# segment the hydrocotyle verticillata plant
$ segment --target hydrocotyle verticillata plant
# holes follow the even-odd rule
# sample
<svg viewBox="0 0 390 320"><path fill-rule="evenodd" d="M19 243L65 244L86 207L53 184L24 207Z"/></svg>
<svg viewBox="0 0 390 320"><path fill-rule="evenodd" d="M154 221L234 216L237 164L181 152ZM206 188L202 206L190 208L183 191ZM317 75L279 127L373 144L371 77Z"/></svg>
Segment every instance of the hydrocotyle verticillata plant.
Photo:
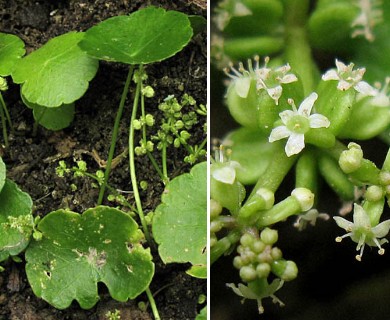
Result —
<svg viewBox="0 0 390 320"><path fill-rule="evenodd" d="M143 249L142 242L144 237L137 224L128 214L113 208L100 206L86 210L82 215L70 211L60 210L48 214L39 223L37 228L42 235L41 239L37 241L32 241L26 252L26 270L29 282L35 294L59 309L67 308L75 298L82 308L88 309L94 306L99 299L97 288L98 282L103 282L107 287L112 297L120 302L135 298L148 287L154 272L154 266L149 249Z"/></svg>
<svg viewBox="0 0 390 320"><path fill-rule="evenodd" d="M6 147L8 146L8 138L7 125L6 123L7 121L12 133L13 131L13 127L12 123L6 104L2 95L2 91L8 90L7 79L2 77L10 76L15 66L20 59L25 53L24 42L17 36L3 33L0 33L0 108L1 126L2 124L4 142Z"/></svg>
<svg viewBox="0 0 390 320"><path fill-rule="evenodd" d="M207 244L207 165L205 161L194 166L190 173L186 173L175 178L166 185L161 201L162 203L156 208L153 218L153 235L155 240L159 245L159 253L162 259L166 263L178 262L180 263L189 262L193 265L187 272L192 275L201 278L207 278L207 252L206 248Z"/></svg>
<svg viewBox="0 0 390 320"><path fill-rule="evenodd" d="M28 245L33 231L34 223L32 213L32 199L28 194L19 189L19 187L12 181L6 178L6 167L1 157L0 158L0 263L11 256L15 256L22 252Z"/></svg>
<svg viewBox="0 0 390 320"><path fill-rule="evenodd" d="M366 158L358 140L369 140L379 136L388 137L390 122L390 101L388 91L390 69L388 61L372 59L365 49L389 52L388 43L390 7L387 2L363 0L317 1L311 10L312 1L266 1L226 0L219 2L214 19L216 31L212 41L214 58L219 66L224 65L226 75L229 81L225 100L231 115L241 127L228 134L221 146L216 148L210 171L211 175L211 263L225 254L234 253L233 266L238 269L242 283L229 285L240 297L257 300L259 311L263 312L262 299L269 297L281 304L274 294L287 281L293 280L298 274L297 264L284 258L280 249L274 246L278 238L277 224L291 216L297 216L295 225L300 231L309 224L315 225L317 218L329 218L328 214L320 214L316 207L321 202L320 181L325 181L345 204L341 212L354 212L352 221L333 214L335 222L347 233L336 238L337 243L348 237L356 243L356 259L361 261L365 246L376 247L380 256L386 252L383 246L390 228L389 220L381 218L389 205L390 183L390 148L381 167ZM283 187L286 175L292 171L295 175L295 187L286 198L280 199L274 195ZM334 56L335 65L330 67L314 60L311 53L313 48ZM238 62L238 68L229 60L246 59L246 64Z"/></svg>

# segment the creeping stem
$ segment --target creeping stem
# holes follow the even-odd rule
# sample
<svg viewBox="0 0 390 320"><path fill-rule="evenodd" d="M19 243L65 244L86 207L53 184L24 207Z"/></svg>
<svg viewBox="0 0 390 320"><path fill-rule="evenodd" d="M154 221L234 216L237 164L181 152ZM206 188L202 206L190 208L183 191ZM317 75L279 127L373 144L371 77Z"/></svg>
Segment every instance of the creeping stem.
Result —
<svg viewBox="0 0 390 320"><path fill-rule="evenodd" d="M97 204L99 205L102 204L103 199L106 186L110 172L111 168L111 164L114 156L116 143L118 135L120 122L122 115L126 98L128 93L132 75L133 74L134 66L130 66L126 81L123 90L115 121L112 136L109 152L108 158L106 164L105 172L104 177L104 181L100 188L98 200Z"/></svg>
<svg viewBox="0 0 390 320"><path fill-rule="evenodd" d="M134 99L132 113L130 121L129 132L129 164L131 181L138 214L140 218L142 226L146 239L150 245L152 244L151 239L148 228L143 211L142 205L139 193L137 179L135 169L134 139L135 128L133 124L137 114L138 104L140 94L142 85L141 79L140 78L137 84L136 91ZM142 71L142 65L138 68L140 68L140 74Z"/></svg>
<svg viewBox="0 0 390 320"><path fill-rule="evenodd" d="M6 124L6 120L5 118L3 105L1 105L0 108L0 114L2 127L4 142L5 143L5 147L8 147L9 143L8 142L8 137Z"/></svg>

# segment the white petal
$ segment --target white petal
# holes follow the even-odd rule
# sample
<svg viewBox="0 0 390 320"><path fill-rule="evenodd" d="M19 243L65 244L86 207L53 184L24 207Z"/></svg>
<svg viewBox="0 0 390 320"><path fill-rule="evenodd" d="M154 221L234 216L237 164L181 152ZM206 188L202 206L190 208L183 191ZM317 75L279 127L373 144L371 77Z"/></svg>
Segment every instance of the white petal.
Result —
<svg viewBox="0 0 390 320"><path fill-rule="evenodd" d="M269 142L273 142L290 136L291 132L288 130L286 126L278 126L271 131L271 133L269 137Z"/></svg>
<svg viewBox="0 0 390 320"><path fill-rule="evenodd" d="M298 80L298 78L293 74L286 74L281 80L280 78L280 83L286 84L294 82Z"/></svg>
<svg viewBox="0 0 390 320"><path fill-rule="evenodd" d="M370 103L372 106L381 107L386 107L390 106L390 98L385 94L381 92L380 92L375 95L377 96L374 96L370 102Z"/></svg>
<svg viewBox="0 0 390 320"><path fill-rule="evenodd" d="M336 59L335 63L337 68L337 71L340 72L344 72L348 70L348 67L342 62Z"/></svg>
<svg viewBox="0 0 390 320"><path fill-rule="evenodd" d="M330 122L326 116L319 114L314 114L309 117L310 128L321 128L323 127L328 128L330 124Z"/></svg>
<svg viewBox="0 0 390 320"><path fill-rule="evenodd" d="M239 16L239 17L243 16L252 15L252 11L246 7L246 6L241 3L237 3L235 6L233 14L235 16Z"/></svg>
<svg viewBox="0 0 390 320"><path fill-rule="evenodd" d="M236 93L242 98L246 98L248 94L250 88L251 80L249 77L243 77L239 78L234 81Z"/></svg>
<svg viewBox="0 0 390 320"><path fill-rule="evenodd" d="M228 184L233 184L235 180L236 172L235 174L235 169L229 166L223 166L223 167L213 170L212 175L214 179L223 183Z"/></svg>
<svg viewBox="0 0 390 320"><path fill-rule="evenodd" d="M326 81L331 80L340 80L339 74L338 74L336 70L332 69L328 71L322 76L322 80Z"/></svg>
<svg viewBox="0 0 390 320"><path fill-rule="evenodd" d="M278 101L282 93L282 88L279 84L279 86L272 88L267 89L267 92L270 97L274 100L275 100L276 105L278 105Z"/></svg>
<svg viewBox="0 0 390 320"><path fill-rule="evenodd" d="M357 204L354 204L354 212L353 216L354 226L357 227L371 227L371 224L369 216L367 214L363 208L363 207Z"/></svg>
<svg viewBox="0 0 390 320"><path fill-rule="evenodd" d="M304 139L304 134L296 133L291 133L291 134L286 144L285 149L286 155L289 157L295 154L297 154L301 152L305 146Z"/></svg>
<svg viewBox="0 0 390 320"><path fill-rule="evenodd" d="M389 233L390 227L390 220L385 220L376 226L371 229L375 236L375 237L380 238L384 237Z"/></svg>
<svg viewBox="0 0 390 320"><path fill-rule="evenodd" d="M352 229L353 225L353 223L349 221L344 218L340 217L333 217L333 218L338 226L343 229L347 231L350 231Z"/></svg>
<svg viewBox="0 0 390 320"><path fill-rule="evenodd" d="M366 82L364 81L360 81L354 86L355 90L359 92L360 93L371 96L375 96L377 92L377 90L375 89Z"/></svg>
<svg viewBox="0 0 390 320"><path fill-rule="evenodd" d="M318 98L318 94L314 92L313 92L303 101L299 107L298 111L298 115L299 114L308 118L311 112L312 106L313 108L314 103L317 99Z"/></svg>
<svg viewBox="0 0 390 320"><path fill-rule="evenodd" d="M337 90L338 89L342 91L345 91L351 88L352 86L352 84L347 81L343 80L340 80L337 86Z"/></svg>
<svg viewBox="0 0 390 320"><path fill-rule="evenodd" d="M297 113L291 110L286 110L280 113L279 114L280 117L283 123L286 125L289 120Z"/></svg>

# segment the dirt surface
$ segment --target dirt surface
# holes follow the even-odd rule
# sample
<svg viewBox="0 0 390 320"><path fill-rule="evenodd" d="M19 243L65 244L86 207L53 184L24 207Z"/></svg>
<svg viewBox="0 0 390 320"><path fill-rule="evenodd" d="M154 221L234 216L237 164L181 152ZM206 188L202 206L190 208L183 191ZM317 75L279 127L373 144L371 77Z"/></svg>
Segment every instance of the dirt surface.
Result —
<svg viewBox="0 0 390 320"><path fill-rule="evenodd" d="M37 136L32 136L33 120L31 112L20 101L19 86L9 83L9 90L4 94L16 131L10 138L10 148L0 150L3 159L7 166L7 176L16 182L22 189L30 194L34 203L34 214L42 216L54 210L67 208L80 213L96 204L98 192L89 178L60 178L54 173L60 159L72 166L75 159L87 161L89 171L94 172L99 169L99 158L106 159L108 152L116 111L127 73L127 66L113 63L100 63L99 70L84 97L77 102L75 119L69 128L55 133L40 127ZM206 16L205 1L178 0L142 1L129 0L113 1L94 0L86 1L56 1L0 0L0 31L18 35L25 42L27 53L35 50L52 38L72 30L83 31L108 17L127 14L149 5L153 5L190 14ZM74 302L70 308L60 311L34 296L26 278L23 261L19 263L11 261L4 264L5 270L0 276L0 320L5 319L105 319L108 311L120 310L122 319L152 319L151 311L142 312L136 304L141 301L147 302L146 295L142 295L135 301L119 303L111 299L104 285L98 286L101 300L92 310L83 310ZM193 96L198 103L206 103L207 56L206 47L206 31L194 37L187 47L175 56L161 63L147 66L148 83L156 89L156 97L147 101L146 110L158 119L157 105L168 95L172 94L179 98L185 92ZM194 319L201 307L197 302L200 294L206 294L206 282L190 277L185 272L187 265L164 265L158 258L157 252L153 252L156 271L151 287L151 292L157 292L155 299L162 319ZM137 158L137 179L148 181L148 188L141 193L142 202L146 213L153 210L159 203L163 185L146 157ZM128 162L125 158L112 172L109 183L120 190L131 191ZM183 163L184 153L171 148L168 165L171 178L189 170L190 166ZM123 152L127 145L127 134L132 94L129 94L121 124L116 154ZM201 123L193 132L192 143L199 144L204 138ZM129 201L134 202L130 193L125 193ZM75 184L78 190L72 191L71 184Z"/></svg>

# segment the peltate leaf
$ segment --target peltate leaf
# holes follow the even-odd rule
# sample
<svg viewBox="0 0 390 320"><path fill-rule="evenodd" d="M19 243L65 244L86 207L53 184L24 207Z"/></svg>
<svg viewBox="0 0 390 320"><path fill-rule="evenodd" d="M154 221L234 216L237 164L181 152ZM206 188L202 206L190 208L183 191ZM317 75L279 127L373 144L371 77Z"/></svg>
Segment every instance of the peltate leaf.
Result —
<svg viewBox="0 0 390 320"><path fill-rule="evenodd" d="M47 129L55 131L64 129L70 125L74 118L75 110L75 103L68 104L64 104L58 107L52 108L41 106L37 104L30 103L26 98L22 96L22 100L26 106L33 110L33 114L35 121Z"/></svg>
<svg viewBox="0 0 390 320"><path fill-rule="evenodd" d="M159 253L162 259L165 263L178 262L189 262L194 265L201 266L206 266L207 224L207 166L205 162L193 166L191 172L179 176L175 178L168 183L162 196L162 203L156 208L152 226L155 240L159 245Z"/></svg>
<svg viewBox="0 0 390 320"><path fill-rule="evenodd" d="M77 46L78 42L83 38L84 33L70 32L52 39L43 46L37 50L20 60L12 74L13 79L15 83L23 84L21 90L22 94L29 102L43 106L50 107L57 107L63 104L69 104L80 98L84 94L88 87L89 82L95 75L98 68L98 61L90 57Z"/></svg>
<svg viewBox="0 0 390 320"><path fill-rule="evenodd" d="M81 307L87 309L93 307L99 298L97 287L98 282L105 283L112 297L117 300L122 301L135 298L148 287L154 272L154 267L149 249L144 249L140 242L143 235L135 221L128 214L113 208L101 206L89 209L81 215L70 211L60 210L50 213L41 220L38 227L43 236L41 241L33 241L26 252L26 270L29 282L35 294L59 309L67 308L74 299L78 301Z"/></svg>
<svg viewBox="0 0 390 320"><path fill-rule="evenodd" d="M0 76L7 76L11 74L13 69L15 65L18 61L25 53L24 42L18 37L14 35L10 34L0 33Z"/></svg>
<svg viewBox="0 0 390 320"><path fill-rule="evenodd" d="M29 242L33 227L32 206L32 200L28 194L20 190L16 184L12 180L7 179L0 193L0 262L6 259L11 255L16 255L23 251L27 246Z"/></svg>
<svg viewBox="0 0 390 320"><path fill-rule="evenodd" d="M147 64L153 62L160 61L172 56L181 50L189 41L193 34L189 19L185 14L175 11L166 11L162 8L148 7L148 8L137 11L127 16L119 16L110 18L87 30L86 35L79 45L84 50L90 55L101 60L114 61L130 64Z"/></svg>
<svg viewBox="0 0 390 320"><path fill-rule="evenodd" d="M0 193L5 183L6 177L6 168L5 164L2 159L0 156Z"/></svg>

